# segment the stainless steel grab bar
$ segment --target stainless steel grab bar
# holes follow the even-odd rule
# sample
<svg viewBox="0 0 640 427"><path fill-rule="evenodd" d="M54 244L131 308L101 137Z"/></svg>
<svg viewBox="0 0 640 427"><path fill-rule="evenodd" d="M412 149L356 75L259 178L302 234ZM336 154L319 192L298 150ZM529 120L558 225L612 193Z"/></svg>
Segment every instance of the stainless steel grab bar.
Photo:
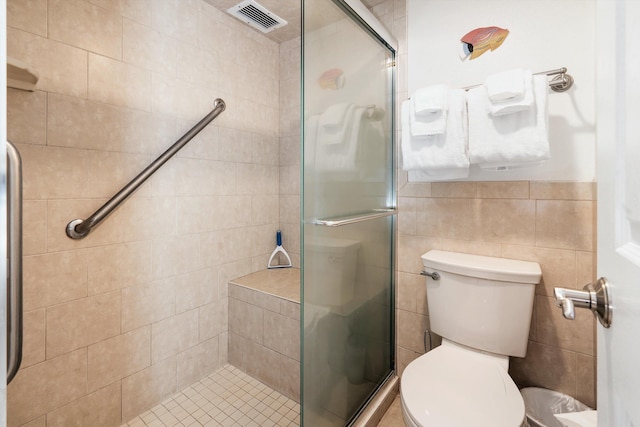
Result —
<svg viewBox="0 0 640 427"><path fill-rule="evenodd" d="M22 307L22 177L21 158L16 148L11 142L7 141L7 249L8 253L7 274L7 333L8 337L7 348L7 384L11 382L18 371L22 358L23 326Z"/></svg>
<svg viewBox="0 0 640 427"><path fill-rule="evenodd" d="M66 233L69 238L76 239L81 239L85 237L125 201L149 178L163 165L204 128L220 114L225 110L226 106L225 102L221 98L214 99L214 109L186 133L169 148L123 188L114 196L88 218L86 220L76 219L69 222L66 228Z"/></svg>
<svg viewBox="0 0 640 427"><path fill-rule="evenodd" d="M315 219L310 221L312 224L331 227L337 227L347 225L394 215L398 211L395 209L376 209L371 212L367 213L332 219L327 219L323 220L319 219Z"/></svg>

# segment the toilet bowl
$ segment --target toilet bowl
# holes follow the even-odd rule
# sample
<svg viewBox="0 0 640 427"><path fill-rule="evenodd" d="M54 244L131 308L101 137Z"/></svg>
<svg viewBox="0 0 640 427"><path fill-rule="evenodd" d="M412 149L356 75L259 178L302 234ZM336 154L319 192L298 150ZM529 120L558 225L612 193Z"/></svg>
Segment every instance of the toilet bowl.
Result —
<svg viewBox="0 0 640 427"><path fill-rule="evenodd" d="M523 423L525 416L525 407L518 389L507 373L505 360L495 356L487 356L465 348L444 339L442 345L415 360L403 372L401 384L401 398L403 417L407 426L412 427L432 426L437 427L452 426L467 427L516 427Z"/></svg>
<svg viewBox="0 0 640 427"><path fill-rule="evenodd" d="M417 358L406 367L402 375L400 391L403 415L406 425L412 427L520 427L525 422L525 406L519 390L508 374L509 356L524 357L526 352L535 288L541 277L540 267L537 263L440 251L430 251L422 256L426 273L439 273L426 278L427 294L431 331L443 337L442 345Z"/></svg>

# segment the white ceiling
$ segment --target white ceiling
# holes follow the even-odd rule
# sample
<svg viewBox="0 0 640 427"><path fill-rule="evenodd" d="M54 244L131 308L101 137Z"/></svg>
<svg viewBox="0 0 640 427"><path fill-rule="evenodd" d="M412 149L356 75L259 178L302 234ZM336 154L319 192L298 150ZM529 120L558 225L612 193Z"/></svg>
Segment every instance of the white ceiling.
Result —
<svg viewBox="0 0 640 427"><path fill-rule="evenodd" d="M258 0L258 3L288 22L288 24L280 28L265 34L265 36L279 43L290 40L301 35L301 0ZM239 3L242 0L204 0L221 11L226 12L226 10ZM362 0L363 4L370 8L385 1L386 0Z"/></svg>

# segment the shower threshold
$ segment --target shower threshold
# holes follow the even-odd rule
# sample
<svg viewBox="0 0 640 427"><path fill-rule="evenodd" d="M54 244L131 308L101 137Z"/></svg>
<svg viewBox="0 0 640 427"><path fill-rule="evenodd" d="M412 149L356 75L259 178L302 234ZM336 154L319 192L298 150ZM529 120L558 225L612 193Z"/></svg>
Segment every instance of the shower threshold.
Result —
<svg viewBox="0 0 640 427"><path fill-rule="evenodd" d="M176 426L237 427L268 427L273 426L298 427L300 423L300 411L299 404L231 365L226 365L214 373L167 399L160 404L121 426L122 427L171 427Z"/></svg>

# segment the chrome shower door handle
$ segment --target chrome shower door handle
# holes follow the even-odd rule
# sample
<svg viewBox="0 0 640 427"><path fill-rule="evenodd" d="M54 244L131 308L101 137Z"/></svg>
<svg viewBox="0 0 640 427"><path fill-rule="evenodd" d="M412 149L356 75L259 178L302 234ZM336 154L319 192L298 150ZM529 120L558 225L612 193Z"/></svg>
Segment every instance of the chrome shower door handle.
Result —
<svg viewBox="0 0 640 427"><path fill-rule="evenodd" d="M609 291L609 286L606 278L600 277L595 283L591 283L584 286L583 291L563 288L554 288L554 294L556 305L562 308L563 316L567 319L571 320L575 319L575 308L587 308L591 310L605 328L607 328L611 325L612 317L612 312Z"/></svg>
<svg viewBox="0 0 640 427"><path fill-rule="evenodd" d="M7 249L7 327L7 385L14 378L20 366L22 357L23 325L22 318L22 182L21 158L17 150L11 142L7 141Z"/></svg>

